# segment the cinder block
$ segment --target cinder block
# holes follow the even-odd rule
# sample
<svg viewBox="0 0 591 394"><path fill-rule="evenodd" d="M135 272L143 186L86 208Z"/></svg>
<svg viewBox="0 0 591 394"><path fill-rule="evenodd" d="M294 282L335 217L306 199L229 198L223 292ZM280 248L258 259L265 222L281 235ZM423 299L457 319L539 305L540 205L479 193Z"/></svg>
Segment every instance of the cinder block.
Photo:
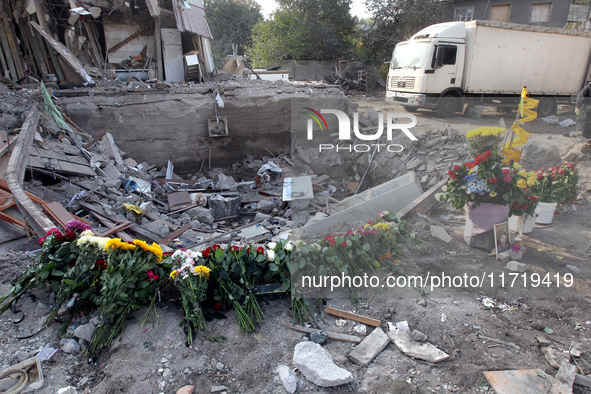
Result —
<svg viewBox="0 0 591 394"><path fill-rule="evenodd" d="M364 366L368 365L389 343L389 338L380 327L376 327L373 332L364 339L348 356L351 361L359 365Z"/></svg>

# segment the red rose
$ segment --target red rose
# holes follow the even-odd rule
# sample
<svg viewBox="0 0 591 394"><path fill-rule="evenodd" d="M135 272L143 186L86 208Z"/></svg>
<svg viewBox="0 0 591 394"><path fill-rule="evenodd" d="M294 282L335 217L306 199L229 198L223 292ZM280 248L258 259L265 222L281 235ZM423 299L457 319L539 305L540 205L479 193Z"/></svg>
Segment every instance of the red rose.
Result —
<svg viewBox="0 0 591 394"><path fill-rule="evenodd" d="M466 167L470 169L475 168L473 167L477 164L474 162L469 162L471 163L466 163Z"/></svg>
<svg viewBox="0 0 591 394"><path fill-rule="evenodd" d="M208 248L202 251L202 255L205 259L206 258L210 257L211 253L211 251L212 251L210 247L208 247Z"/></svg>
<svg viewBox="0 0 591 394"><path fill-rule="evenodd" d="M347 242L346 241L344 242L339 246L346 247L347 246Z"/></svg>
<svg viewBox="0 0 591 394"><path fill-rule="evenodd" d="M212 251L215 251L221 248L221 246L219 245L213 245L212 247Z"/></svg>
<svg viewBox="0 0 591 394"><path fill-rule="evenodd" d="M450 176L454 174L453 170L449 170L448 172L448 176L449 174Z"/></svg>
<svg viewBox="0 0 591 394"><path fill-rule="evenodd" d="M96 267L99 268L103 269L103 270L107 268L107 263L104 259L100 259L96 261L95 264Z"/></svg>
<svg viewBox="0 0 591 394"><path fill-rule="evenodd" d="M487 180L492 184L498 183L497 182L498 180L496 179L498 178L492 177Z"/></svg>
<svg viewBox="0 0 591 394"><path fill-rule="evenodd" d="M232 246L230 250L230 251L234 253L239 251L240 250L239 247L235 246Z"/></svg>
<svg viewBox="0 0 591 394"><path fill-rule="evenodd" d="M354 235L354 232L351 230L350 229L347 233L347 235L352 236Z"/></svg>
<svg viewBox="0 0 591 394"><path fill-rule="evenodd" d="M530 203L526 203L521 207L525 210L528 208L529 204Z"/></svg>
<svg viewBox="0 0 591 394"><path fill-rule="evenodd" d="M76 238L76 234L72 231L68 231L65 233L65 237L70 240L72 240Z"/></svg>
<svg viewBox="0 0 591 394"><path fill-rule="evenodd" d="M455 170L453 171L458 171L462 168L458 165L454 165L453 169Z"/></svg>
<svg viewBox="0 0 591 394"><path fill-rule="evenodd" d="M449 177L452 179L456 179L457 177L458 176L454 174Z"/></svg>
<svg viewBox="0 0 591 394"><path fill-rule="evenodd" d="M534 195L534 196L531 197L531 198L534 202L538 202L538 197Z"/></svg>
<svg viewBox="0 0 591 394"><path fill-rule="evenodd" d="M264 248L261 246L260 245L257 249L257 253L262 254L264 254Z"/></svg>
<svg viewBox="0 0 591 394"><path fill-rule="evenodd" d="M510 172L510 170L508 169L503 169L502 172L503 175L508 175Z"/></svg>
<svg viewBox="0 0 591 394"><path fill-rule="evenodd" d="M42 237L44 238L40 238L38 242L40 247L41 246L42 246L44 242L46 239L46 237Z"/></svg>
<svg viewBox="0 0 591 394"><path fill-rule="evenodd" d="M56 239L59 242L63 242L61 241L65 240L65 236L60 233L54 235Z"/></svg>
<svg viewBox="0 0 591 394"><path fill-rule="evenodd" d="M487 158L492 156L492 152L489 150L487 151L486 151L484 155L487 157Z"/></svg>
<svg viewBox="0 0 591 394"><path fill-rule="evenodd" d="M480 156L477 156L474 161L474 165L475 164L477 165L481 163L481 159Z"/></svg>
<svg viewBox="0 0 591 394"><path fill-rule="evenodd" d="M220 303L221 302L215 302L213 307L218 310L222 309L222 307Z"/></svg>
<svg viewBox="0 0 591 394"><path fill-rule="evenodd" d="M147 273L148 278L148 282L150 282L159 278L159 276L155 274L154 273L152 270L148 270Z"/></svg>
<svg viewBox="0 0 591 394"><path fill-rule="evenodd" d="M60 230L57 229L57 228L53 228L49 230L46 234L46 236L61 234Z"/></svg>
<svg viewBox="0 0 591 394"><path fill-rule="evenodd" d="M330 244L331 246L335 246L336 245L336 241L332 240L331 239Z"/></svg>

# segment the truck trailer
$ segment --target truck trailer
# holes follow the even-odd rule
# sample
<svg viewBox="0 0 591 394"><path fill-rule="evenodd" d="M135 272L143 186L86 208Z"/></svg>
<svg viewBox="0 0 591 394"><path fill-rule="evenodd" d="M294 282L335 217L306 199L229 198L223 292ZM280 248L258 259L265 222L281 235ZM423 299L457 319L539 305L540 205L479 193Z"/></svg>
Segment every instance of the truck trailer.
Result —
<svg viewBox="0 0 591 394"><path fill-rule="evenodd" d="M464 109L464 105L493 105L504 111L515 108L525 85L530 96L539 99L538 113L541 118L556 112L558 101L571 101L590 79L591 45L591 33L555 28L490 21L475 20L467 22L454 22L435 24L416 33L410 40L398 43L394 49L387 82L386 101L400 103L408 112L414 112L421 108L435 110L440 117L449 117Z"/></svg>

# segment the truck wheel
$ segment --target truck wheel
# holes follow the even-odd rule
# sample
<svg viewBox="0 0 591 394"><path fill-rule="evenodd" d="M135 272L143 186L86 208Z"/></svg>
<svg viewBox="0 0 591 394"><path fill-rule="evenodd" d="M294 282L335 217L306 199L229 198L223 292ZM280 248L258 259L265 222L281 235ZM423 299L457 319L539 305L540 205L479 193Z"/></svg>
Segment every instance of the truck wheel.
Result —
<svg viewBox="0 0 591 394"><path fill-rule="evenodd" d="M555 98L551 97L544 97L539 100L538 107L537 106L538 117L544 117L552 115L556 113L557 108L557 104Z"/></svg>
<svg viewBox="0 0 591 394"><path fill-rule="evenodd" d="M457 102L458 98L454 96L444 96L439 99L439 101L436 112L439 117L446 118L454 116L457 110Z"/></svg>
<svg viewBox="0 0 591 394"><path fill-rule="evenodd" d="M403 106L405 111L412 113L414 113L418 111L418 108L417 107Z"/></svg>

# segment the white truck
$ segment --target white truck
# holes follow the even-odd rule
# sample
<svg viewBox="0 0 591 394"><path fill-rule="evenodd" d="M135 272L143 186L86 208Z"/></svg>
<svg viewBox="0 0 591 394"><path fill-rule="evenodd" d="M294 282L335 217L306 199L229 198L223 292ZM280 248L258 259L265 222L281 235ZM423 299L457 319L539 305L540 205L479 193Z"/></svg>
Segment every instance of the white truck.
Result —
<svg viewBox="0 0 591 394"><path fill-rule="evenodd" d="M591 33L553 28L489 21L475 21L442 23L430 26L416 33L410 40L398 43L394 50L387 80L386 100L402 104L407 111L414 112L420 108L435 110L440 117L449 117L464 109L464 105L495 105L500 111L514 109L525 85L530 96L539 99L538 114L542 117L555 113L558 100L571 101L589 80L591 53Z"/></svg>

